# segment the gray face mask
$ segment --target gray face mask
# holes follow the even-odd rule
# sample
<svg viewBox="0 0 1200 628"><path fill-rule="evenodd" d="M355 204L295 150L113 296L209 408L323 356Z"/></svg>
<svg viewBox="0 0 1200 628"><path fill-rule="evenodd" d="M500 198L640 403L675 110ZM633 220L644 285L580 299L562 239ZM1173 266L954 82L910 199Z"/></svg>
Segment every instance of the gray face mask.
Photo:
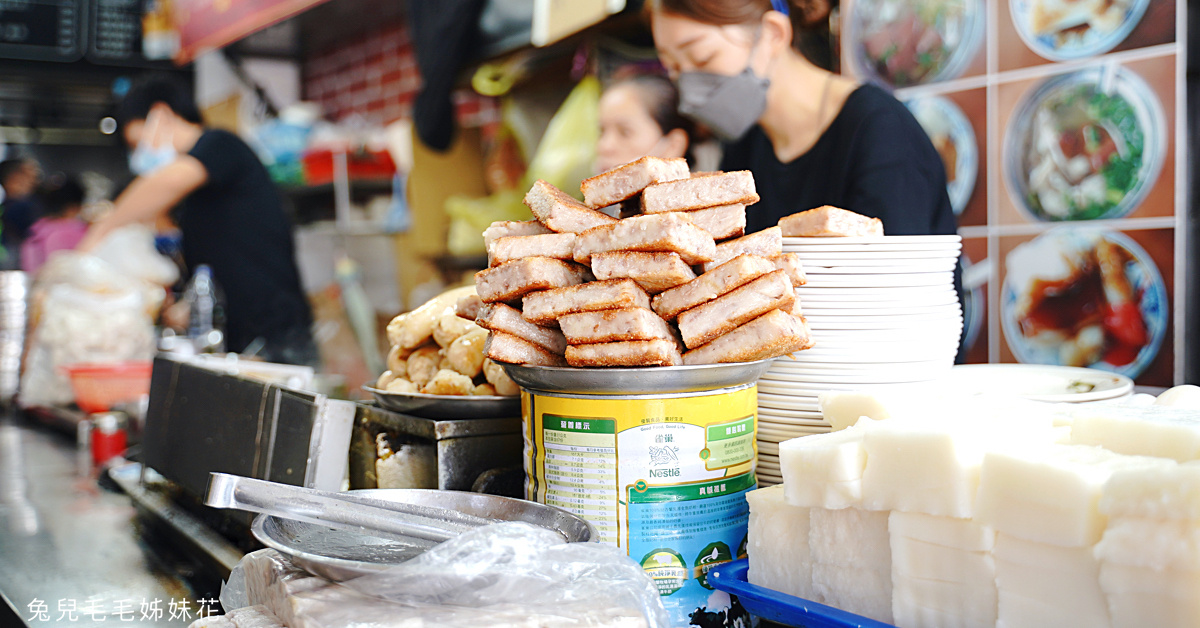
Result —
<svg viewBox="0 0 1200 628"><path fill-rule="evenodd" d="M741 73L731 76L702 72L685 72L680 74L677 83L680 99L679 112L708 127L717 135L727 141L737 140L746 134L762 115L766 108L767 91L770 83L768 79L757 77L748 65Z"/></svg>

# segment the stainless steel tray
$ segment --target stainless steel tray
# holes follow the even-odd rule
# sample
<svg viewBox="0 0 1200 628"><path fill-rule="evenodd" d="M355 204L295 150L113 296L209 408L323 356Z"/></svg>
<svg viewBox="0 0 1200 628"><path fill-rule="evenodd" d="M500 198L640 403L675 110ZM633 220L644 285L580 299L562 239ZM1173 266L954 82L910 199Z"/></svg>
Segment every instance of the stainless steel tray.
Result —
<svg viewBox="0 0 1200 628"><path fill-rule="evenodd" d="M431 419L464 419L507 418L520 416L520 398L500 396L472 396L438 395L419 393L394 393L363 385L363 390L371 393L382 408L395 412Z"/></svg>
<svg viewBox="0 0 1200 628"><path fill-rule="evenodd" d="M254 520L252 531L255 537L265 545L286 555L299 567L313 574L335 581L340 581L378 572L417 556L429 547L312 524L294 521L268 515L260 515ZM521 521L557 531L570 542L590 542L598 540L594 528L586 521L561 509L533 502L479 493L415 489L370 489L351 492L375 499L442 508L499 521Z"/></svg>
<svg viewBox="0 0 1200 628"><path fill-rule="evenodd" d="M552 392L603 394L666 394L718 389L754 383L768 370L774 358L760 361L686 366L628 368L575 368L504 364L507 374L521 387L534 390Z"/></svg>

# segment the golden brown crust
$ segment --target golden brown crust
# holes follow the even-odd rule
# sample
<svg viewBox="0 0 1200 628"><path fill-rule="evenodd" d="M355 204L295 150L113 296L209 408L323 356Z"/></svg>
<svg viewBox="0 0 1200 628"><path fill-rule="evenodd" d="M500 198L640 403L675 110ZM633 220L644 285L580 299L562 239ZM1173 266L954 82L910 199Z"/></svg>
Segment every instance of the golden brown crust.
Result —
<svg viewBox="0 0 1200 628"><path fill-rule="evenodd" d="M604 343L572 346L567 347L566 357L569 365L577 367L621 367L670 366L682 364L682 360L677 347L673 341L659 340Z"/></svg>

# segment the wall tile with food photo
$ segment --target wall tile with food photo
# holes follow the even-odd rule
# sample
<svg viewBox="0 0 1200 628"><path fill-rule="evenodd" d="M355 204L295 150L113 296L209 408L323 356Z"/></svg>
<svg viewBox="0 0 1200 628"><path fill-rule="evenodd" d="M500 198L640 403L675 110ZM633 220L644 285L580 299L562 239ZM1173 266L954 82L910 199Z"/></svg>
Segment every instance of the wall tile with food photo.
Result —
<svg viewBox="0 0 1200 628"><path fill-rule="evenodd" d="M1174 42L1176 38L1176 0L1009 0L995 5L996 35L1000 52L998 69L1004 71L1064 61L1074 61L1113 52L1129 50Z"/></svg>
<svg viewBox="0 0 1200 628"><path fill-rule="evenodd" d="M892 88L900 88L946 81L968 76L977 76L986 72L986 5L984 0L855 0L842 4L845 35L843 39L844 67L857 78L876 82Z"/></svg>
<svg viewBox="0 0 1200 628"><path fill-rule="evenodd" d="M981 148L986 145L986 89L978 89L933 96L919 96L905 100L906 105L924 128L945 164L947 173L947 190L960 226L981 226L987 224L986 189L987 155Z"/></svg>
<svg viewBox="0 0 1200 628"><path fill-rule="evenodd" d="M1169 216L1174 214L1175 113L1174 54L1120 65L1108 61L1044 79L1003 83L998 87L998 119L1001 137L993 167L999 167L1004 189L998 196L1000 224Z"/></svg>
<svg viewBox="0 0 1200 628"><path fill-rule="evenodd" d="M963 319L962 349L959 361L967 363L989 363L988 300L988 282L992 273L993 260L988 258L988 242L986 238L964 238L960 263L962 267L963 287L962 299Z"/></svg>
<svg viewBox="0 0 1200 628"><path fill-rule="evenodd" d="M1172 314L1174 230L1170 229L1115 231L1092 226L1074 225L1054 228L1035 237L1017 236L1000 238L1002 269L999 310L1002 332L1001 361L1099 368L1131 377L1143 385L1172 386L1173 352Z"/></svg>

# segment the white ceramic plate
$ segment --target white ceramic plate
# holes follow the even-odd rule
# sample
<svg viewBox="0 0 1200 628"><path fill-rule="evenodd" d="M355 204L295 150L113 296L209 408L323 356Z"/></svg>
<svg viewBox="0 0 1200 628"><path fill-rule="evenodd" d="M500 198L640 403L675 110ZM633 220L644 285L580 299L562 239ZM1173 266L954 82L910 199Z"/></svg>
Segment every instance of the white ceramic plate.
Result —
<svg viewBox="0 0 1200 628"><path fill-rule="evenodd" d="M919 301L923 299L938 298L956 294L952 284L943 285L937 284L929 286L824 286L818 287L806 284L795 288L796 293L803 298L821 298L828 301L851 297L860 297L869 296L876 300L884 300L900 302Z"/></svg>
<svg viewBox="0 0 1200 628"><path fill-rule="evenodd" d="M861 253L865 251L872 251L881 255L897 252L915 252L951 255L961 251L961 244L930 245L914 244L878 244L874 245L860 244L830 244L808 245L789 245L786 241L782 248L782 252L809 253Z"/></svg>
<svg viewBox="0 0 1200 628"><path fill-rule="evenodd" d="M886 245L905 244L961 244L962 238L958 235L907 235L895 236L883 235L885 236L829 237L783 237L783 245L844 244Z"/></svg>
<svg viewBox="0 0 1200 628"><path fill-rule="evenodd" d="M866 263L859 264L833 263L828 262L822 263L803 262L804 271L808 277L837 274L839 275L856 274L868 275L873 274L926 273L933 272L946 272L953 271L957 263L957 259L925 261L920 263L899 263L892 265L881 265L881 262L872 260Z"/></svg>
<svg viewBox="0 0 1200 628"><path fill-rule="evenodd" d="M823 303L812 303L805 307L802 300L803 315L807 318L818 317L838 317L851 320L879 317L905 317L961 315L962 309L958 303L954 302L938 305L929 306L867 307L848 308L838 307L828 307Z"/></svg>
<svg viewBox="0 0 1200 628"><path fill-rule="evenodd" d="M779 448L777 443L766 441L757 443L757 445L760 457L764 453L774 454L774 455L778 456Z"/></svg>
<svg viewBox="0 0 1200 628"><path fill-rule="evenodd" d="M802 287L808 290L822 288L892 288L915 287L947 287L953 285L953 272L934 272L913 274L909 273L889 275L808 275L808 282Z"/></svg>
<svg viewBox="0 0 1200 628"><path fill-rule="evenodd" d="M934 333L948 333L941 329L944 325L961 325L963 320L961 315L956 313L948 313L943 315L883 316L856 318L837 316L806 315L806 319L814 333L825 331L851 331L858 330L871 331L892 330L907 331L928 330Z"/></svg>
<svg viewBox="0 0 1200 628"><path fill-rule="evenodd" d="M1061 366L1052 366L1017 364L983 364L979 365L962 365L953 367L943 381L946 385L964 394L977 394L1001 392L1019 395L1037 401L1077 403L1099 401L1125 396L1132 392L1134 384L1129 377L1097 369Z"/></svg>
<svg viewBox="0 0 1200 628"><path fill-rule="evenodd" d="M936 260L959 257L958 249L949 247L941 249L908 251L904 250L882 251L866 247L861 247L855 251L838 251L816 250L806 246L804 251L791 251L806 263L811 259L847 260L856 261L876 261L880 263L896 261L902 262L915 261Z"/></svg>

